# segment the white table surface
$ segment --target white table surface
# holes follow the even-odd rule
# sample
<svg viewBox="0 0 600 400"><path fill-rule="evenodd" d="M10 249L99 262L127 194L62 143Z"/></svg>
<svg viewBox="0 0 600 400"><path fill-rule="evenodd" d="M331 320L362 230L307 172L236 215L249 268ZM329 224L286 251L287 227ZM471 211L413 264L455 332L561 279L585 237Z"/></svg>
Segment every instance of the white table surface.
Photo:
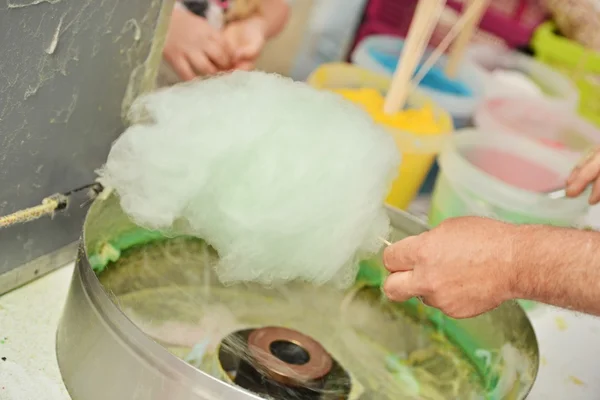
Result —
<svg viewBox="0 0 600 400"><path fill-rule="evenodd" d="M60 269L21 288L0 297L0 400L70 400L62 381L55 354L55 336L58 323L67 294L73 269L72 265Z"/></svg>
<svg viewBox="0 0 600 400"><path fill-rule="evenodd" d="M55 355L55 333L67 292L73 268L70 264L22 288L0 297L0 400L70 400L62 382ZM593 317L546 306L538 306L529 312L539 343L542 362L537 379L528 400L600 400L600 318ZM594 210L591 225L600 226L600 209Z"/></svg>

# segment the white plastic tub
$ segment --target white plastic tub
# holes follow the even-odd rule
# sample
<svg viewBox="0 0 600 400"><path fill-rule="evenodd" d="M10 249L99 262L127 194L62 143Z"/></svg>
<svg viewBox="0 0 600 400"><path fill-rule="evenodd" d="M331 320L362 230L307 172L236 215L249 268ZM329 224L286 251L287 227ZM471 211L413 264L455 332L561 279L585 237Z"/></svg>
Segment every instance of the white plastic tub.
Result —
<svg viewBox="0 0 600 400"><path fill-rule="evenodd" d="M476 68L480 69L485 78L485 97L510 97L514 98L533 97L545 97L565 109L576 110L579 100L578 90L568 77L548 66L537 61L533 58L506 48L481 45L473 45L468 50L466 56ZM516 77L502 75L502 72L517 73L521 75L516 82ZM532 92L527 86L533 86L539 93ZM522 86L525 82L530 84Z"/></svg>
<svg viewBox="0 0 600 400"><path fill-rule="evenodd" d="M431 98L441 107L450 113L457 129L469 126L476 107L482 99L484 94L485 76L480 68L475 67L469 60L465 60L459 69L457 79L471 90L471 96L461 96L445 92L421 85L419 87L427 96ZM350 57L354 64L378 73L392 76L394 71L381 64L374 55L378 53L399 58L405 41L396 37L385 35L372 35L361 41ZM447 61L447 57L443 56L436 62L436 67L443 70ZM421 62L425 62L433 50L429 49L424 55Z"/></svg>
<svg viewBox="0 0 600 400"><path fill-rule="evenodd" d="M561 226L571 226L579 223L588 211L587 192L577 199L551 199L543 192L563 185L574 165L573 159L559 151L525 137L513 135L505 135L468 129L456 133L439 157L440 171L433 194L429 222L434 227L446 218L471 215L485 216L513 223L537 223Z"/></svg>
<svg viewBox="0 0 600 400"><path fill-rule="evenodd" d="M555 101L545 98L532 98L524 97L520 98L498 97L485 100L478 108L474 118L476 127L484 132L492 132L515 135L529 138L544 144L549 147L561 150L577 158L600 144L600 129L578 116L573 109Z"/></svg>

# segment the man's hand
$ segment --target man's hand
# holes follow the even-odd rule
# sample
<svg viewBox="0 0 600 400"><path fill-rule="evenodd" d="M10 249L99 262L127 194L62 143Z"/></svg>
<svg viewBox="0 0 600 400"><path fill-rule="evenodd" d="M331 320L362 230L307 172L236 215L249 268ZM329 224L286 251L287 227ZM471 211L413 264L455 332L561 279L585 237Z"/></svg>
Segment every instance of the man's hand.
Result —
<svg viewBox="0 0 600 400"><path fill-rule="evenodd" d="M576 197L583 193L590 184L593 184L592 194L590 195L589 202L590 205L594 205L600 202L600 149L597 149L586 156L573 171L568 179L566 192L568 197Z"/></svg>
<svg viewBox="0 0 600 400"><path fill-rule="evenodd" d="M229 46L222 33L214 28L203 18L196 15L182 7L174 7L163 53L164 57L181 79L186 80L191 80L198 76L212 75L222 70L228 70L233 66Z"/></svg>
<svg viewBox="0 0 600 400"><path fill-rule="evenodd" d="M234 69L251 70L264 47L267 39L266 31L267 29L265 21L260 15L256 15L249 18L232 22L225 27L224 34L228 44L229 48L233 49L233 53L232 60Z"/></svg>
<svg viewBox="0 0 600 400"><path fill-rule="evenodd" d="M385 250L384 261L386 268L391 272L384 285L384 292L393 301L405 301L412 297L421 296L425 304L438 308L450 317L459 318L473 317L493 309L505 301L514 297L514 286L519 274L515 248L518 242L516 226L488 219L476 217L465 217L446 220L437 227L420 235L409 237L390 246Z"/></svg>

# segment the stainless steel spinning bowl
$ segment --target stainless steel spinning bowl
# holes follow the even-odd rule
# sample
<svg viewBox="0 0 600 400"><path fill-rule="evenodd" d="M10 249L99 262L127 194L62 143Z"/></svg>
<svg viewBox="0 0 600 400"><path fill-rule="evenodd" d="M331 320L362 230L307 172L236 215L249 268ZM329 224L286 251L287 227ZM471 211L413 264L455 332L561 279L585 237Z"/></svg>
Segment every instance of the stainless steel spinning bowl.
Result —
<svg viewBox="0 0 600 400"><path fill-rule="evenodd" d="M257 396L205 373L176 357L144 333L117 307L118 302L104 288L92 269L88 256L98 251L103 243L137 229L123 213L115 196L106 200L96 200L88 214L69 294L57 334L57 356L63 379L73 400L213 400L217 399L232 400L261 399ZM427 323L443 326L445 332L460 342L457 331L475 339L477 346L469 349L462 347L475 358L493 353L500 354L507 345L514 349L512 359L499 374L500 382L504 376L511 376L509 383L499 383L498 395L492 398L523 399L533 384L538 366L537 342L532 328L524 312L514 303L507 303L492 312L477 318L461 321L450 320L439 313L430 314ZM427 227L404 212L390 209L389 214L395 229L392 240L426 231ZM485 354L478 353L483 348Z"/></svg>

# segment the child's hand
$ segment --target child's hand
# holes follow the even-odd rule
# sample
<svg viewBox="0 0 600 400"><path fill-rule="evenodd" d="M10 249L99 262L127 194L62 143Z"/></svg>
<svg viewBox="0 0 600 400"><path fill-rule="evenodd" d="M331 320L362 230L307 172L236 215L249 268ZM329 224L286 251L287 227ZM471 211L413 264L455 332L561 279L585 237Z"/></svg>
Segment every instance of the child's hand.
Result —
<svg viewBox="0 0 600 400"><path fill-rule="evenodd" d="M196 15L182 7L174 7L163 53L164 57L181 79L190 80L198 76L215 74L221 70L230 69L233 65L228 44L222 33L214 28L203 18Z"/></svg>
<svg viewBox="0 0 600 400"><path fill-rule="evenodd" d="M224 35L232 52L233 67L236 69L243 69L248 70L254 68L254 63L260 54L266 42L266 27L263 18L259 16L254 16L249 18L232 22L225 27Z"/></svg>
<svg viewBox="0 0 600 400"><path fill-rule="evenodd" d="M573 171L567 181L566 195L570 197L575 197L583 193L588 186L593 183L593 188L589 200L590 205L594 205L600 202L600 147L583 159Z"/></svg>

